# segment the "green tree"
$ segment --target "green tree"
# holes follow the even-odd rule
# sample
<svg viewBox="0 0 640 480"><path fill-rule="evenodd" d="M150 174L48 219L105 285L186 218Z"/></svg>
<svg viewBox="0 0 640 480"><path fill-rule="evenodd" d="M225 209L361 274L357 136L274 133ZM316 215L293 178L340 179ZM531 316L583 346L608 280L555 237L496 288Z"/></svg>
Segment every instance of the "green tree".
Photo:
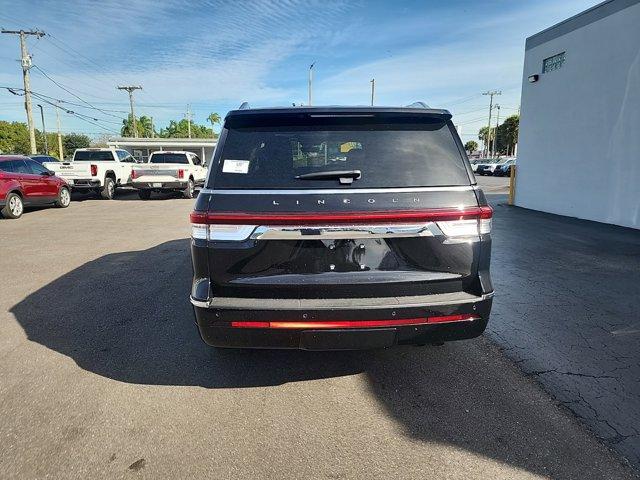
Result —
<svg viewBox="0 0 640 480"><path fill-rule="evenodd" d="M475 152L478 148L478 143L472 140L471 140L467 142L466 142L464 146L465 150L470 153Z"/></svg>
<svg viewBox="0 0 640 480"><path fill-rule="evenodd" d="M495 137L495 128L492 127L490 130L489 129L488 127L483 127L479 130L478 139L482 141L485 147L485 150L490 140L492 142ZM489 130L490 134L489 136Z"/></svg>
<svg viewBox="0 0 640 480"><path fill-rule="evenodd" d="M140 117L136 117L136 126L138 134L138 137L143 137L148 138L154 136L155 132L152 127L152 123L151 118L144 115ZM133 118L131 114L129 114L126 119L123 120L123 125L121 128L121 135L125 137L134 137L133 122Z"/></svg>
<svg viewBox="0 0 640 480"><path fill-rule="evenodd" d="M57 133L47 133L47 142L48 152L45 148L44 136L41 131L35 129L36 141L36 147L38 153L46 154L50 154L56 156L58 155L57 146Z"/></svg>
<svg viewBox="0 0 640 480"><path fill-rule="evenodd" d="M71 156L76 149L81 148L88 148L91 144L91 139L87 135L74 133L65 134L63 138L63 148L66 155Z"/></svg>
<svg viewBox="0 0 640 480"><path fill-rule="evenodd" d="M5 153L30 154L30 150L29 135L27 127L25 123L17 122L0 121L0 152Z"/></svg>
<svg viewBox="0 0 640 480"><path fill-rule="evenodd" d="M221 118L219 114L214 112L207 117L207 120L211 123L213 132L214 127L215 124L220 124L221 122ZM214 131L213 133L213 138L217 137Z"/></svg>
<svg viewBox="0 0 640 480"><path fill-rule="evenodd" d="M515 151L515 147L518 141L519 127L519 116L518 114L507 117L504 122L504 123L499 126L496 139L497 145L497 150L506 155L512 155Z"/></svg>
<svg viewBox="0 0 640 480"><path fill-rule="evenodd" d="M189 128L187 119L183 119L179 121L171 120L165 129L161 129L160 134L161 137L170 138L188 138L188 134ZM213 134L213 130L203 125L192 123L191 126L191 138L211 138Z"/></svg>

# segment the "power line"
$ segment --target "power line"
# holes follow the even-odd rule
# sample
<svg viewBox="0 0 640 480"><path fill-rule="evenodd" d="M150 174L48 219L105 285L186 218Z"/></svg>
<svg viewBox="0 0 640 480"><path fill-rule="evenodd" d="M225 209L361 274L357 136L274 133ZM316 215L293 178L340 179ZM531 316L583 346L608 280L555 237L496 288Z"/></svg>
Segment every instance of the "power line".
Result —
<svg viewBox="0 0 640 480"><path fill-rule="evenodd" d="M117 125L121 125L121 122L117 122L112 120L105 119L92 117L92 116L79 112L72 111L64 108L60 107L67 112L70 112L78 116L84 117L90 119L94 121L99 121L113 124ZM33 96L45 102L53 105L53 103L49 101L46 97L32 91ZM86 107L80 107L83 108L88 108Z"/></svg>
<svg viewBox="0 0 640 480"><path fill-rule="evenodd" d="M92 109L96 109L96 107L92 107L73 102L67 100L59 99L41 93L37 93L41 96L45 97L70 105L76 106L82 108ZM124 110L108 109L99 109L102 111L121 113L127 114L128 112Z"/></svg>
<svg viewBox="0 0 640 480"><path fill-rule="evenodd" d="M115 115L93 105L74 93L64 86L52 78L37 65L33 66L48 79L60 88L73 96L82 102L91 107L99 111L108 116L120 119L122 118L116 115Z"/></svg>
<svg viewBox="0 0 640 480"><path fill-rule="evenodd" d="M480 117L472 120L468 120L464 122L458 123L456 124L461 125L465 125L482 121L484 120L484 117Z"/></svg>
<svg viewBox="0 0 640 480"><path fill-rule="evenodd" d="M87 87L101 91L105 89L105 87L111 88L111 85L102 80L102 72L100 75L96 75L95 69L90 69L86 66L89 64L66 61L69 58L77 58L77 54L73 54L54 43L47 43L43 44L39 42L34 48L35 51L39 51L58 62L71 68L75 71L79 70L87 73L84 79L85 82L89 81L94 83L94 85L89 85L85 83ZM80 92L80 90L76 89L79 92L92 98L104 100L110 100L112 99L86 92ZM52 46L64 54L63 58L53 52L42 48L45 46Z"/></svg>
<svg viewBox="0 0 640 480"><path fill-rule="evenodd" d="M101 120L70 110L68 110L56 104L34 92L29 92L35 97L48 104L62 109L66 113L74 116L81 120L89 123L111 133L117 133L117 132L102 125L95 122L102 121L107 121L105 120ZM27 94L25 93L21 94L16 92L19 90L24 90L22 89L15 89L8 87L0 87L7 89L11 93L18 96L23 96Z"/></svg>
<svg viewBox="0 0 640 480"><path fill-rule="evenodd" d="M95 110L95 108L79 104L62 99L57 98L37 92L31 90L30 93L40 99L44 101L49 100L54 101L58 103L63 103L68 105L72 105L77 107L86 109ZM24 89L15 87L0 86L3 88L8 90L15 95L23 96L25 94L20 94L14 93L19 91L24 92ZM105 119L97 118L96 121L102 121L119 125L121 124L121 122L117 122L109 119ZM127 113L126 111L114 110L108 110L118 112Z"/></svg>
<svg viewBox="0 0 640 480"><path fill-rule="evenodd" d="M75 56L78 56L85 60L85 64L90 64L100 69L107 72L103 74L113 79L114 83L118 83L120 80L113 75L108 73L109 69L103 69L103 67L91 58L83 54L59 38L51 34L47 34L46 38L50 40L55 46L55 42L57 42L75 54ZM149 96L147 91L146 96L153 99L153 97ZM64 51L62 47L58 46L58 48Z"/></svg>
<svg viewBox="0 0 640 480"><path fill-rule="evenodd" d="M107 77L111 79L112 84L105 80L95 79L100 81L100 83L111 88L113 83L118 83L120 79L117 78L109 72L109 68L105 68L89 57L83 54L65 42L51 34L48 34L45 38L50 41L52 45L68 55L71 51L71 57L79 60L87 66L97 67L101 72L101 78ZM92 74L95 74L95 71L91 71Z"/></svg>

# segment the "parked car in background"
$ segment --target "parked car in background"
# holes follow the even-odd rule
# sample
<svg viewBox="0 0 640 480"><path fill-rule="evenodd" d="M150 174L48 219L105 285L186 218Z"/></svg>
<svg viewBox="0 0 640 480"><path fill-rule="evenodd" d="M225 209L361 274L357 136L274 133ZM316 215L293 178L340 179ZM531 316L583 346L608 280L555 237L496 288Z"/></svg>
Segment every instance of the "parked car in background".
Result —
<svg viewBox="0 0 640 480"><path fill-rule="evenodd" d="M511 175L511 171L514 165L516 165L516 158L511 158L513 159L509 159L505 162L504 163L497 166L493 174L495 176L509 176Z"/></svg>
<svg viewBox="0 0 640 480"><path fill-rule="evenodd" d="M72 162L47 162L45 166L67 181L73 190L98 193L104 199L114 199L117 187L130 185L132 167L136 163L133 157L128 151L114 148L84 148L75 150Z"/></svg>
<svg viewBox="0 0 640 480"><path fill-rule="evenodd" d="M0 156L0 212L4 218L19 218L23 213L25 207L33 206L52 205L63 208L67 207L71 201L70 189L65 180L54 175L54 173L39 163L27 157L15 155L16 156Z"/></svg>
<svg viewBox="0 0 640 480"><path fill-rule="evenodd" d="M479 158L475 158L477 159L470 159L470 164L473 172L475 173L477 169L478 164L483 160Z"/></svg>
<svg viewBox="0 0 640 480"><path fill-rule="evenodd" d="M32 155L28 157L41 164L43 164L47 162L57 162L61 161L57 158L53 156L49 155L43 155Z"/></svg>
<svg viewBox="0 0 640 480"><path fill-rule="evenodd" d="M202 339L210 345L222 347L340 350L390 347L397 344L426 344L477 337L486 329L494 293L489 272L492 210L475 181L449 111L413 106L403 108L373 107L318 107L233 110L227 115L206 184L191 215L193 273L190 295Z"/></svg>
<svg viewBox="0 0 640 480"><path fill-rule="evenodd" d="M492 175L497 167L507 161L506 157L499 159L495 158L493 159L486 159L476 165L475 173L481 175Z"/></svg>
<svg viewBox="0 0 640 480"><path fill-rule="evenodd" d="M146 200L150 198L152 192L160 192L181 191L186 198L194 198L196 187L201 187L204 183L207 171L205 164L195 153L184 151L156 151L151 154L147 163L139 166L134 166L132 170L131 181L132 186L138 190L139 197Z"/></svg>

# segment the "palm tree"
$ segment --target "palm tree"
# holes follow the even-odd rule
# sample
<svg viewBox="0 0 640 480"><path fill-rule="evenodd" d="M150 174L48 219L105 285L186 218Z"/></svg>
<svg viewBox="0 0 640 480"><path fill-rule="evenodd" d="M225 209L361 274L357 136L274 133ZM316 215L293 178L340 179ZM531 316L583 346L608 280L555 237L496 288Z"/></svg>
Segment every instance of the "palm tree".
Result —
<svg viewBox="0 0 640 480"><path fill-rule="evenodd" d="M221 119L219 114L217 113L211 113L207 118L207 119L212 125L212 131L214 139L216 136L214 131L213 133L213 128L215 124L217 124L221 123Z"/></svg>
<svg viewBox="0 0 640 480"><path fill-rule="evenodd" d="M140 117L136 117L136 125L139 137L152 137L152 123L151 118L144 115ZM127 137L134 137L133 118L130 113L123 121L123 125L121 131L122 136Z"/></svg>
<svg viewBox="0 0 640 480"><path fill-rule="evenodd" d="M152 127L152 123L151 118L143 115L137 120L137 124L138 134L143 137L153 137Z"/></svg>

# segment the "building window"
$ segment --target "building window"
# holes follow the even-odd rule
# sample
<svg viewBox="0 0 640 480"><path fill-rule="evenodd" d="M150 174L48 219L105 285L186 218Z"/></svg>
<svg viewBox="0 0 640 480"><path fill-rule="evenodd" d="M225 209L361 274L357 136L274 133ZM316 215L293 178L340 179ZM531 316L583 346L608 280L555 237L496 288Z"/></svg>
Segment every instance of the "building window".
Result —
<svg viewBox="0 0 640 480"><path fill-rule="evenodd" d="M558 69L562 67L565 61L565 52L563 52L547 58L543 60L543 73L547 73Z"/></svg>

